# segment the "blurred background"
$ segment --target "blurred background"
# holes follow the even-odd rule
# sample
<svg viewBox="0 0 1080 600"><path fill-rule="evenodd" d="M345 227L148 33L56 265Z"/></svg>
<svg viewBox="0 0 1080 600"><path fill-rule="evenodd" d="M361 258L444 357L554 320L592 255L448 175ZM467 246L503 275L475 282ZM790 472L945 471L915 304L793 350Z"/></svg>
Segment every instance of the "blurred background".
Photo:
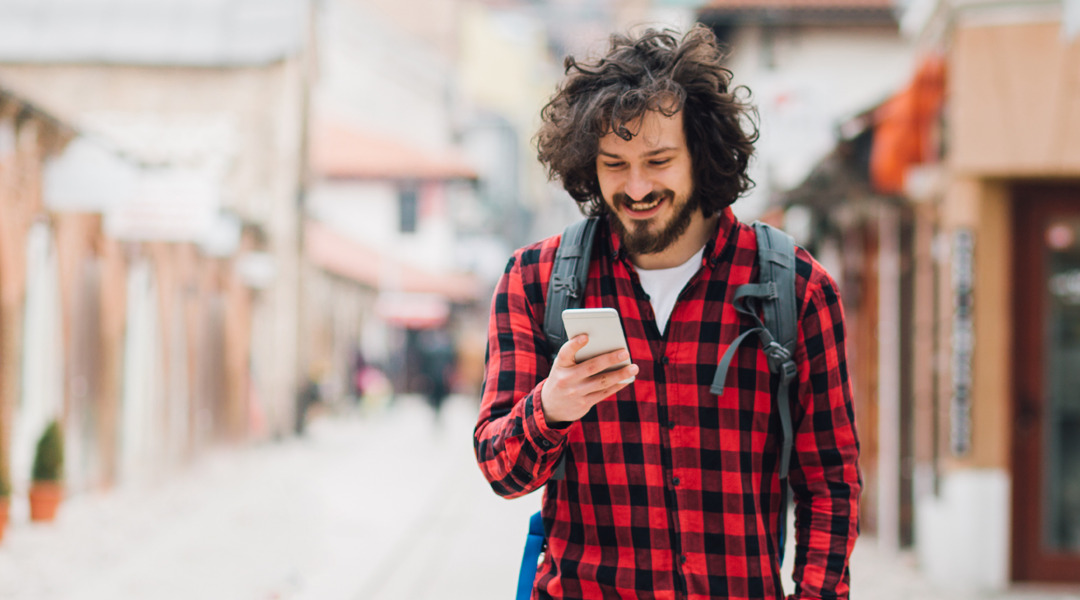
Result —
<svg viewBox="0 0 1080 600"><path fill-rule="evenodd" d="M757 185L734 211L785 227L835 275L844 298L865 485L853 580L857 598L1080 597L1080 0L0 0L0 524L0 598L509 598L527 523L540 495L509 503L495 498L470 460L492 289L513 249L559 231L579 216L573 202L537 164L532 138L567 55L596 56L606 50L608 33L646 24L678 28L704 22L727 46L735 83L747 86L760 113L761 138L751 173ZM54 521L30 518L41 445L62 441L62 505Z"/></svg>

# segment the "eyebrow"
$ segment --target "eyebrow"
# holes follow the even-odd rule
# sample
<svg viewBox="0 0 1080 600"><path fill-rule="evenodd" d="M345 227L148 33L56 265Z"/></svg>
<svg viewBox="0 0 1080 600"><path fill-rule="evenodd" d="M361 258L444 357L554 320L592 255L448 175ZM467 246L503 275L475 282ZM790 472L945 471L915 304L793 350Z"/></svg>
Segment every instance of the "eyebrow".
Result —
<svg viewBox="0 0 1080 600"><path fill-rule="evenodd" d="M647 152L643 155L646 157L650 157L669 152L672 152L678 149L674 147L662 147ZM607 152L603 150L598 150L598 154L611 158L622 159L623 157L617 154Z"/></svg>

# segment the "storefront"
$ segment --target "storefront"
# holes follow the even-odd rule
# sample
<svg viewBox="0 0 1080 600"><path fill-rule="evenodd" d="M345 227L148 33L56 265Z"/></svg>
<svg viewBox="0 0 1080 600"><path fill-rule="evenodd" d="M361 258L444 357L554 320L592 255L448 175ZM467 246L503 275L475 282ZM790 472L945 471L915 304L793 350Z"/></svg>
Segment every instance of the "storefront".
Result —
<svg viewBox="0 0 1080 600"><path fill-rule="evenodd" d="M841 249L841 266L835 269L850 318L850 355L867 484L863 499L863 527L888 548L913 548L923 570L940 585L970 590L999 590L1020 582L1080 583L1080 77L1080 40L1070 34L1061 2L957 2L937 1L908 32L919 40L920 68L912 76L912 86L859 118L848 130L864 132L846 139L787 203L811 206L816 216L815 252L831 246ZM938 55L943 60L944 102L914 91ZM901 101L909 103L902 112L889 114Z"/></svg>

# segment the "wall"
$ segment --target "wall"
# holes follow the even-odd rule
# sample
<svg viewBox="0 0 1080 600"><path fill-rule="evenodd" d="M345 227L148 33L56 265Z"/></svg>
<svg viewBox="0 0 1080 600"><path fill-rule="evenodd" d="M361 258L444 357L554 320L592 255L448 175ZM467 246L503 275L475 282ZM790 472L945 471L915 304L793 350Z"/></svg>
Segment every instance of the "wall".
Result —
<svg viewBox="0 0 1080 600"><path fill-rule="evenodd" d="M1008 190L1012 180L1080 177L1080 81L1075 66L1080 58L1080 43L1063 37L1058 18L1048 11L1017 13L1023 7L1010 8L961 11L948 15L954 25L948 46L947 159L951 179L941 205L941 222L947 243L961 227L974 232L974 353L972 360L971 451L959 457L949 451L951 372L956 366L944 361L939 393L945 401L938 416L944 425L938 442L945 451L937 494L926 490L917 498L918 550L922 565L938 583L961 588L1000 589L1009 584L1012 414L1013 404L1011 273L1013 205ZM946 270L938 304L941 321L939 347L951 349L952 281Z"/></svg>
<svg viewBox="0 0 1080 600"><path fill-rule="evenodd" d="M118 66L0 65L0 80L68 120L102 136L119 149L142 159L191 162L220 170L225 182L221 208L260 228L276 266L273 284L255 298L263 346L256 346L258 370L255 383L267 408L270 430L285 432L291 427L293 396L298 384L298 238L297 201L301 174L302 74L299 61L284 61L270 65L247 68L151 68ZM186 124L212 138L178 134L162 138L146 135L146 130L183 131Z"/></svg>
<svg viewBox="0 0 1080 600"><path fill-rule="evenodd" d="M958 28L956 32L949 65L950 166L959 173L988 176L1055 176L1080 174L1080 103L1075 101L1080 94L1080 80L1076 66L1080 56L1080 41L1063 42L1060 23L1055 22Z"/></svg>

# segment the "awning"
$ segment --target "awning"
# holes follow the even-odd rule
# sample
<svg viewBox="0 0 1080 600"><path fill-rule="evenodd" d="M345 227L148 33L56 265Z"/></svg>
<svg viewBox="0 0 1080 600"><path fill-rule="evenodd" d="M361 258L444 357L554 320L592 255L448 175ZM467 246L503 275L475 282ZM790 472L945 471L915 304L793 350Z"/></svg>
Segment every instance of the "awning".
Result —
<svg viewBox="0 0 1080 600"><path fill-rule="evenodd" d="M350 238L317 221L309 220L305 227L305 251L312 264L334 274L368 286L381 292L404 292L439 295L452 302L470 302L476 300L480 293L480 284L477 277L469 273L432 271L404 263L377 250Z"/></svg>
<svg viewBox="0 0 1080 600"><path fill-rule="evenodd" d="M311 147L311 166L314 172L321 176L331 178L358 179L475 180L478 176L476 171L463 159L452 151L436 152L415 147L397 139L357 130L343 124L320 121L313 128Z"/></svg>
<svg viewBox="0 0 1080 600"><path fill-rule="evenodd" d="M445 297L435 294L388 292L379 295L375 307L375 313L387 323L409 329L424 329L440 327L446 324L450 314L450 305Z"/></svg>
<svg viewBox="0 0 1080 600"><path fill-rule="evenodd" d="M870 161L871 179L875 190L882 193L899 194L903 192L905 177L909 168L914 165L938 160L938 150L935 135L935 127L943 106L945 89L945 59L938 55L932 55L923 59L909 86L895 95L878 108L874 114L874 138Z"/></svg>

